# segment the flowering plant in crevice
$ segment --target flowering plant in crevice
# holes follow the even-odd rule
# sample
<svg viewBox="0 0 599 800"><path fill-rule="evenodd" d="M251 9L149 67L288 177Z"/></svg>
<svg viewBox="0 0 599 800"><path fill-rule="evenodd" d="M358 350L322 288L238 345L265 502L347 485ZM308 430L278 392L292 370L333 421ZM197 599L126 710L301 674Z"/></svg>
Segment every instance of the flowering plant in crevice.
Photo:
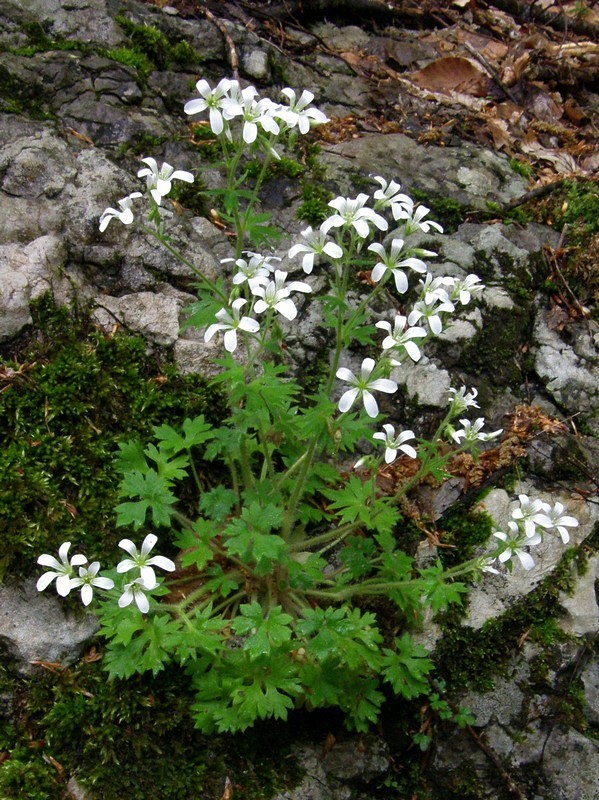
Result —
<svg viewBox="0 0 599 800"><path fill-rule="evenodd" d="M380 410L396 407L397 372L407 360L419 361L423 347L446 328L456 310L478 298L484 288L476 275L432 277L424 260L436 254L410 243L414 233L442 229L392 181L376 175L372 193L331 200L331 214L318 229L306 228L287 253L286 270L275 254L260 252L272 229L258 202L269 164L287 144L327 120L312 104L313 94L285 89L280 104L225 78L213 89L205 79L196 84L200 97L185 104L187 115L204 114L222 147L226 215L236 244L213 281L177 250L167 232L168 196L174 181L190 182L194 175L147 157L137 176L145 181L145 202L137 190L101 215L101 231L114 219L128 226L135 222L197 273L198 300L190 310L189 324L204 330L204 339L220 349L218 384L229 414L218 428L201 416L185 420L180 430L166 423L154 429L154 444L121 443L118 461L123 476L116 524L147 533L139 549L131 537L120 542L127 555L106 577L81 554L68 558L69 542L60 546L59 559L43 554L38 563L51 569L38 580L40 591L55 581L59 595L80 588L84 604L90 605L95 588L102 597L97 607L107 645L105 663L111 675L122 678L175 663L185 669L196 692L194 716L201 731L241 731L263 717L285 718L296 705L341 707L350 726L363 731L378 718L385 687L408 699L427 693L433 664L426 650L413 640L406 620L419 618L429 605L436 612L461 599L468 580L520 561L526 570L532 564L528 549L553 529L567 542L568 528L577 524L557 502L552 508L522 496L506 532L496 531L489 552L446 570L439 561L422 567L402 548L402 500L427 476L443 481L450 459L498 438L502 431L486 431L484 418L468 419L478 393L465 387L450 390L447 412L430 440L388 422ZM310 394L303 387L283 338L305 303L319 303L319 317L331 344L325 377ZM388 495L377 484L378 470L402 458L415 465L408 478ZM368 598L385 597L396 618L383 630L398 630L398 636L385 635ZM371 289L356 295L355 273L371 258ZM369 349L358 369L351 369L350 352L354 347ZM155 530L175 560L151 553L158 540ZM216 486L206 476L209 462L226 478ZM247 158L259 159L262 167L248 179ZM187 481L185 506L176 497L181 481ZM190 511L189 480L195 484L198 499ZM382 307L393 309L387 318L374 322ZM340 466L349 459L356 464L350 475ZM315 293L314 277L327 287ZM301 268L307 280L289 276Z"/></svg>

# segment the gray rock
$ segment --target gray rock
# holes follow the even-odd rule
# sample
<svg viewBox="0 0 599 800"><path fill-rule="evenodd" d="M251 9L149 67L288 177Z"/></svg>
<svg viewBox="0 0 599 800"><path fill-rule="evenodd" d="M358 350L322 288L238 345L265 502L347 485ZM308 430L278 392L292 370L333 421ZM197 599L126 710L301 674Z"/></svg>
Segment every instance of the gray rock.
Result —
<svg viewBox="0 0 599 800"><path fill-rule="evenodd" d="M580 544L592 533L599 516L599 509L597 505L578 496L538 491L534 485L523 482L518 486L516 494L524 493L551 503L559 501L568 509L568 513L579 520L579 527L570 529L570 542L567 546L563 544L558 534L546 533L543 542L531 550L536 565L530 572L526 572L515 558L513 572L497 575L486 575L483 582L474 586L469 595L470 605L464 624L478 630L490 619L497 617L526 596L553 571L561 559L566 548ZM492 490L480 505L481 510L486 511L493 517L498 529L505 530L513 508L519 505L502 490Z"/></svg>
<svg viewBox="0 0 599 800"><path fill-rule="evenodd" d="M566 342L559 332L551 327L548 312L541 311L538 315L534 327L533 336L535 343L535 369L541 378L545 380L546 389L558 404L568 413L584 413L593 416L599 407L599 356L592 332L586 322L569 326L570 343Z"/></svg>
<svg viewBox="0 0 599 800"><path fill-rule="evenodd" d="M92 315L96 322L106 329L111 330L116 323L147 338L149 342L163 346L172 345L177 341L179 334L179 315L181 308L181 302L176 298L150 292L141 292L116 298L107 296L96 297L97 306Z"/></svg>
<svg viewBox="0 0 599 800"><path fill-rule="evenodd" d="M350 782L358 779L362 781L369 782L385 775L390 766L390 759L388 746L381 738L374 736L366 736L359 739L354 738L337 742L326 754L321 762L328 776L342 782Z"/></svg>
<svg viewBox="0 0 599 800"><path fill-rule="evenodd" d="M270 75L269 58L268 54L265 50L252 48L246 51L242 56L241 61L244 71L249 77L258 81L267 81Z"/></svg>
<svg viewBox="0 0 599 800"><path fill-rule="evenodd" d="M31 661L59 662L66 665L74 663L80 655L85 645L98 629L97 619L82 613L75 614L65 611L63 603L57 598L48 593L44 594L37 592L34 580L27 580L17 587L4 584L0 585L0 639L7 647L11 655L17 660L19 670L25 673L31 671Z"/></svg>
<svg viewBox="0 0 599 800"><path fill-rule="evenodd" d="M585 714L589 722L594 725L599 725L599 664L596 658L590 661L581 674L581 679L584 686L586 702L585 709Z"/></svg>
<svg viewBox="0 0 599 800"><path fill-rule="evenodd" d="M32 322L29 306L29 288L26 276L4 265L0 264L0 342L14 337L27 325Z"/></svg>
<svg viewBox="0 0 599 800"><path fill-rule="evenodd" d="M589 559L585 573L577 577L574 592L570 595L560 594L560 603L567 613L560 621L560 625L567 633L577 636L583 636L587 634L596 634L599 630L599 608L595 588L596 583L599 578L599 554Z"/></svg>
<svg viewBox="0 0 599 800"><path fill-rule="evenodd" d="M107 11L107 0L73 0L67 4L60 0L22 0L22 4L39 22L48 24L50 35L79 41L96 43L109 47L120 46L125 40L123 32Z"/></svg>
<svg viewBox="0 0 599 800"><path fill-rule="evenodd" d="M467 143L456 149L420 145L402 134L390 134L382 137L375 134L366 134L360 138L329 147L322 159L332 180L341 187L343 193L355 193L355 189L351 187L352 176L358 174L362 185L365 176L370 173L399 180L406 189L418 188L434 195L452 199L466 206L484 210L488 200L506 202L526 191L526 185L523 179L514 173L505 157ZM479 226L491 231L495 226Z"/></svg>
<svg viewBox="0 0 599 800"><path fill-rule="evenodd" d="M552 800L596 800L599 792L599 744L573 729L555 728L549 736L544 753L543 765L545 778L552 792Z"/></svg>
<svg viewBox="0 0 599 800"><path fill-rule="evenodd" d="M423 355L417 363L407 360L398 368L394 369L392 377L399 385L405 388L410 399L417 400L420 404L437 408L445 408L449 396L448 391L451 386L451 379L449 373L427 357Z"/></svg>

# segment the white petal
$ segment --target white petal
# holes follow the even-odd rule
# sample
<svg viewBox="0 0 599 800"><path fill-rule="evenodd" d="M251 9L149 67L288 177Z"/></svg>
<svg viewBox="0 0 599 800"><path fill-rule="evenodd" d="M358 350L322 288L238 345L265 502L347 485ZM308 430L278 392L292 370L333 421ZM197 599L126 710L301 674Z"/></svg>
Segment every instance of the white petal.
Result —
<svg viewBox="0 0 599 800"><path fill-rule="evenodd" d="M122 608L130 605L133 600L133 594L131 588L127 588L121 596L118 601L118 605Z"/></svg>
<svg viewBox="0 0 599 800"><path fill-rule="evenodd" d="M145 594L141 591L137 591L135 594L135 600L138 607L141 613L147 613L149 610L149 603L148 599Z"/></svg>
<svg viewBox="0 0 599 800"><path fill-rule="evenodd" d="M36 584L37 591L44 591L58 575L54 572L46 572L39 578Z"/></svg>
<svg viewBox="0 0 599 800"><path fill-rule="evenodd" d="M398 387L397 383L389 379L378 379L373 381L369 384L369 388L387 393L394 393L397 391Z"/></svg>
<svg viewBox="0 0 599 800"><path fill-rule="evenodd" d="M68 552L72 542L64 542L60 547L58 553L60 559L63 563L67 562Z"/></svg>
<svg viewBox="0 0 599 800"><path fill-rule="evenodd" d="M84 584L81 589L81 598L84 605L87 606L90 604L93 598L93 587L89 584Z"/></svg>
<svg viewBox="0 0 599 800"><path fill-rule="evenodd" d="M275 309L283 316L290 321L294 320L298 314L297 309L294 303L291 299L287 298L282 300L275 304Z"/></svg>
<svg viewBox="0 0 599 800"><path fill-rule="evenodd" d="M140 571L141 579L143 584L146 589L150 589L154 588L157 584L155 573L152 567L147 565L140 567Z"/></svg>
<svg viewBox="0 0 599 800"><path fill-rule="evenodd" d="M532 569L535 565L534 561L531 555L523 551L518 550L516 553L524 569L528 571Z"/></svg>
<svg viewBox="0 0 599 800"><path fill-rule="evenodd" d="M234 352L237 347L237 334L235 329L230 329L225 332L224 337L224 345L226 350L231 353Z"/></svg>
<svg viewBox="0 0 599 800"><path fill-rule="evenodd" d="M141 548L141 556L147 556L153 548L157 542L159 538L154 534L148 534L144 539Z"/></svg>
<svg viewBox="0 0 599 800"><path fill-rule="evenodd" d="M170 559L163 556L158 555L153 557L147 562L148 566L154 565L166 571L174 571L176 567L175 563Z"/></svg>
<svg viewBox="0 0 599 800"><path fill-rule="evenodd" d="M71 579L68 575L64 574L57 577L56 584L56 588L59 595L64 597L68 595L72 587L71 584Z"/></svg>
<svg viewBox="0 0 599 800"><path fill-rule="evenodd" d="M337 370L336 375L337 378L343 381L351 383L355 383L355 375L348 368L342 367Z"/></svg>
<svg viewBox="0 0 599 800"><path fill-rule="evenodd" d="M94 578L93 585L105 590L110 590L114 588L114 581L111 579L103 577Z"/></svg>
<svg viewBox="0 0 599 800"><path fill-rule="evenodd" d="M117 565L117 573L123 573L128 571L137 567L137 563L130 559L125 559Z"/></svg>
<svg viewBox="0 0 599 800"><path fill-rule="evenodd" d="M43 554L38 557L37 562L38 565L49 567L53 569L61 570L64 568L64 564L58 561L55 557L48 554Z"/></svg>
<svg viewBox="0 0 599 800"><path fill-rule="evenodd" d="M359 389L353 388L345 392L341 397L339 401L338 407L340 411L344 413L348 411L351 407L355 401L359 394Z"/></svg>
<svg viewBox="0 0 599 800"><path fill-rule="evenodd" d="M134 558L136 558L138 554L137 548L135 544L131 540L127 539L123 539L119 542L119 546L127 552Z"/></svg>
<svg viewBox="0 0 599 800"><path fill-rule="evenodd" d="M372 418L376 417L378 414L378 405L375 398L369 391L365 390L363 393L363 401L365 409L368 415Z"/></svg>

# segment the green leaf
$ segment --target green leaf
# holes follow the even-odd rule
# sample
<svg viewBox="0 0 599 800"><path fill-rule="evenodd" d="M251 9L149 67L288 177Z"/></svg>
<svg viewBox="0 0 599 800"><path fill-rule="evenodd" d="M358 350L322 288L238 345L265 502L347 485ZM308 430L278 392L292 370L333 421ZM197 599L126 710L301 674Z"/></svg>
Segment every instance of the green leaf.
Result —
<svg viewBox="0 0 599 800"><path fill-rule="evenodd" d="M153 428L156 437L160 442L161 449L172 451L174 454L185 450L189 450L211 439L213 435L213 430L211 425L206 423L203 415L199 415L193 419L186 418L183 423L183 436L171 426L167 425L158 426Z"/></svg>
<svg viewBox="0 0 599 800"><path fill-rule="evenodd" d="M385 649L383 667L382 672L385 680L391 684L395 693L409 699L416 697L427 692L429 685L427 676L433 670L433 664L426 649L413 641L409 634L405 634L395 641L396 650Z"/></svg>
<svg viewBox="0 0 599 800"><path fill-rule="evenodd" d="M219 485L208 491L203 493L200 499L199 509L217 523L224 521L234 507L237 501L237 495L233 490L229 489L222 485Z"/></svg>
<svg viewBox="0 0 599 800"><path fill-rule="evenodd" d="M422 571L421 577L424 581L426 596L430 603L434 613L442 610L446 610L450 603L456 602L461 603L461 595L467 593L467 588L462 582L445 582L443 566L439 560L436 564Z"/></svg>
<svg viewBox="0 0 599 800"><path fill-rule="evenodd" d="M363 536L352 536L346 540L346 545L341 552L340 556L341 560L348 569L352 578L357 579L361 578L368 574L372 569L372 559L376 551L376 546L374 541Z"/></svg>
<svg viewBox="0 0 599 800"><path fill-rule="evenodd" d="M244 604L240 606L240 616L235 618L231 624L232 629L239 635L249 635L243 648L252 659L267 655L290 641L292 632L289 626L293 619L290 615L282 611L280 605L270 609L266 615L260 603L254 602L250 604Z"/></svg>
<svg viewBox="0 0 599 800"><path fill-rule="evenodd" d="M148 466L142 445L138 440L132 440L125 443L119 443L119 452L116 457L116 464L119 471L123 473L134 471L145 473L149 467Z"/></svg>
<svg viewBox="0 0 599 800"><path fill-rule="evenodd" d="M200 518L193 525L192 529L186 528L180 531L176 536L175 543L182 551L181 558L181 564L184 568L195 566L199 572L202 572L206 566L213 558L215 554L213 549L210 545L211 540L217 533L213 523L207 520Z"/></svg>
<svg viewBox="0 0 599 800"><path fill-rule="evenodd" d="M132 525L137 529L145 524L147 511L151 511L153 524L157 526L169 524L172 512L172 507L177 500L170 490L168 481L151 468L144 474L136 470L126 474L120 486L120 497L140 497L140 501L120 503L116 508L117 514L117 526Z"/></svg>

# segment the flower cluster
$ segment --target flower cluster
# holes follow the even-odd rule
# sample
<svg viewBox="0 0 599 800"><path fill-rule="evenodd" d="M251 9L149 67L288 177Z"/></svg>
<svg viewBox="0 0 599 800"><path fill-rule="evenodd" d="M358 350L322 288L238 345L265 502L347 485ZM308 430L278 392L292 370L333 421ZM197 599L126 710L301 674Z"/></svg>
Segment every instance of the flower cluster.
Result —
<svg viewBox="0 0 599 800"><path fill-rule="evenodd" d="M87 566L88 560L83 554L75 554L69 558L68 552L72 543L64 542L60 547L58 553L59 559L46 553L39 556L37 563L51 569L39 578L36 585L37 591L44 591L55 579L57 593L63 597L68 595L72 589L80 588L82 602L86 607L92 602L94 587L108 591L115 587L113 579L99 575L100 565L96 560ZM140 552L130 539L124 539L118 544L131 556L117 564L117 573L126 573L132 570L139 570L139 575L123 586L123 592L118 601L119 607L126 607L135 601L140 611L145 614L149 609L149 602L145 592L156 588L158 584L153 567L155 566L166 571L173 571L176 567L172 560L160 555L150 556L150 553L157 541L157 537L152 533L145 537ZM74 572L78 566L78 575Z"/></svg>
<svg viewBox="0 0 599 800"><path fill-rule="evenodd" d="M217 136L224 134L230 141L233 136L231 122L237 120L242 123L241 138L247 144L253 144L258 138L260 131L276 136L285 130L297 129L302 134L307 134L312 126L328 122L326 115L321 111L310 106L314 98L312 93L305 89L298 99L294 90L285 87L281 93L288 103L276 103L268 98L257 99L257 90L252 85L242 89L238 81L224 78L213 89L206 79L199 80L196 85L200 98L192 99L185 104L184 110L187 115L195 115L208 111L211 130Z"/></svg>
<svg viewBox="0 0 599 800"><path fill-rule="evenodd" d="M543 531L558 531L563 543L568 544L570 537L568 528L577 527L579 523L577 519L564 513L565 509L562 503L556 501L553 506L539 499L532 500L526 494L519 494L519 506L513 510L507 526L508 532L497 531L492 535L502 543L497 556L499 563L507 565L511 571L512 565L512 558L516 556L525 570L530 571L534 566L534 561L527 549L543 542Z"/></svg>

